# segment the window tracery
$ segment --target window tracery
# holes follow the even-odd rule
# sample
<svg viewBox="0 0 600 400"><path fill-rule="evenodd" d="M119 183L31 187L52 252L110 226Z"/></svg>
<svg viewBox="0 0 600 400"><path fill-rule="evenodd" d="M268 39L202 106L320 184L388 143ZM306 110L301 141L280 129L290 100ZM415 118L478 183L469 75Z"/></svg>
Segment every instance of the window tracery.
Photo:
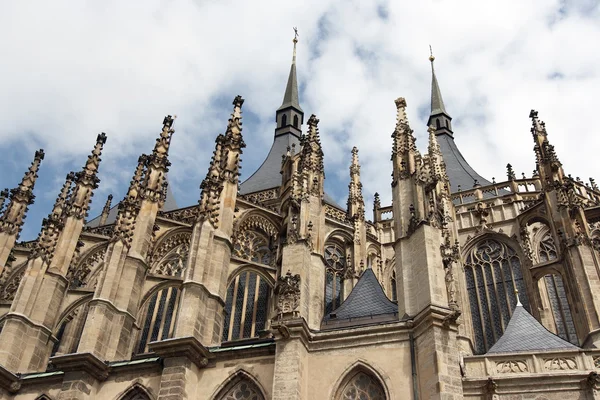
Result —
<svg viewBox="0 0 600 400"><path fill-rule="evenodd" d="M374 377L373 376L362 371L359 371L350 378L341 391L340 395L338 396L338 400L386 400L386 397L384 389L379 380Z"/></svg>
<svg viewBox="0 0 600 400"><path fill-rule="evenodd" d="M227 290L227 294L224 315L223 341L228 341L246 338L257 337L260 331L264 330L268 314L268 304L271 293L271 288L266 279L255 271L247 270L237 275L230 284Z"/></svg>
<svg viewBox="0 0 600 400"><path fill-rule="evenodd" d="M234 256L240 258L267 265L274 265L276 252L278 231L274 224L265 218L259 215L251 215L242 219L236 227L234 231L233 238Z"/></svg>
<svg viewBox="0 0 600 400"><path fill-rule="evenodd" d="M102 266L106 250L106 246L102 246L98 248L93 249L78 262L73 265L71 265L67 273L67 278L69 281L69 288L74 289L86 287L92 289L96 288L98 273L91 273Z"/></svg>
<svg viewBox="0 0 600 400"><path fill-rule="evenodd" d="M144 316L140 320L142 321L140 334L136 351L139 354L148 352L148 343L172 338L177 312L179 307L180 291L178 287L170 286L157 291L147 300L141 309L144 310Z"/></svg>
<svg viewBox="0 0 600 400"><path fill-rule="evenodd" d="M0 278L0 301L13 301L17 290L24 275L26 270L26 262L16 267L13 272L7 268L3 271L3 275L6 274L6 280Z"/></svg>
<svg viewBox="0 0 600 400"><path fill-rule="evenodd" d="M265 399L260 390L255 383L248 379L243 378L229 388L225 388L223 394L216 395L215 399L220 400L265 400Z"/></svg>
<svg viewBox="0 0 600 400"><path fill-rule="evenodd" d="M154 274L179 277L183 276L184 271L186 267L189 253L189 248L191 237L191 232L187 230L169 234L164 240L160 241L158 245L154 250L151 257L152 271Z"/></svg>
<svg viewBox="0 0 600 400"><path fill-rule="evenodd" d="M553 239L550 232L546 232L542 238L539 243L538 254L538 259L540 263L547 262L551 260L557 259L557 250Z"/></svg>
<svg viewBox="0 0 600 400"><path fill-rule="evenodd" d="M521 262L515 250L503 242L491 238L481 240L466 256L465 273L467 290L472 316L476 350L478 354L484 353L499 339L507 325L517 300L515 290L519 290L519 298L524 307L529 309L529 305L521 269Z"/></svg>

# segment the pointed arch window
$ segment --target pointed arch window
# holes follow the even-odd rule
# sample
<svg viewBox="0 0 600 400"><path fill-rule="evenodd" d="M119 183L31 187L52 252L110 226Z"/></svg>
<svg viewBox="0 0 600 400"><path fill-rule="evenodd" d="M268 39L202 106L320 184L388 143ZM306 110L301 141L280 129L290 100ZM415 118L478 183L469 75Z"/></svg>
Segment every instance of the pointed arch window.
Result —
<svg viewBox="0 0 600 400"><path fill-rule="evenodd" d="M261 390L254 382L247 378L239 378L235 379L215 396L215 400L265 400Z"/></svg>
<svg viewBox="0 0 600 400"><path fill-rule="evenodd" d="M335 400L386 400L385 390L379 380L372 375L361 370L359 370L351 375L346 381Z"/></svg>
<svg viewBox="0 0 600 400"><path fill-rule="evenodd" d="M324 251L326 266L325 293L325 314L329 314L340 306L344 298L343 287L344 278L347 272L347 257L345 249L343 246L337 243L330 243L325 246L325 251Z"/></svg>
<svg viewBox="0 0 600 400"><path fill-rule="evenodd" d="M557 259L557 252L555 244L550 232L546 232L540 241L538 251L538 258L540 263L542 263Z"/></svg>
<svg viewBox="0 0 600 400"><path fill-rule="evenodd" d="M169 251L160 262L153 271L155 274L178 277L181 277L186 267L189 253L189 243L182 243Z"/></svg>
<svg viewBox="0 0 600 400"><path fill-rule="evenodd" d="M465 272L467 291L472 316L476 351L479 354L485 353L501 336L508 323L517 300L515 290L519 290L519 298L525 308L529 310L529 305L521 268L521 262L515 250L505 243L494 239L484 239L473 247L466 257Z"/></svg>
<svg viewBox="0 0 600 400"><path fill-rule="evenodd" d="M165 340L173 337L176 315L179 306L180 292L179 287L171 286L159 290L155 293L147 300L142 308L144 315L142 321L140 334L136 350L137 354L148 353L148 344L152 342Z"/></svg>
<svg viewBox="0 0 600 400"><path fill-rule="evenodd" d="M268 314L268 304L270 296L271 288L266 279L255 271L248 270L242 272L235 277L228 287L225 307L224 312L224 327L222 340L227 341L257 337L260 331L264 330Z"/></svg>
<svg viewBox="0 0 600 400"><path fill-rule="evenodd" d="M440 118L436 119L436 128L439 129L441 128L441 124L439 119Z"/></svg>
<svg viewBox="0 0 600 400"><path fill-rule="evenodd" d="M391 300L393 301L397 301L397 288L396 275L394 270L392 273L390 285L391 287Z"/></svg>
<svg viewBox="0 0 600 400"><path fill-rule="evenodd" d="M287 126L287 115L285 114L283 114L281 120L281 127L283 127Z"/></svg>
<svg viewBox="0 0 600 400"><path fill-rule="evenodd" d="M270 266L274 261L271 239L263 232L252 230L247 230L236 235L234 239L234 256Z"/></svg>
<svg viewBox="0 0 600 400"><path fill-rule="evenodd" d="M87 318L88 310L88 304L87 302L77 307L66 316L63 319L59 324L57 332L54 334L57 340L54 345L51 354L52 357L58 354L71 354L76 352L78 347L85 322Z"/></svg>
<svg viewBox="0 0 600 400"><path fill-rule="evenodd" d="M299 124L299 120L298 115L294 115L293 122L293 126L296 128L298 128Z"/></svg>
<svg viewBox="0 0 600 400"><path fill-rule="evenodd" d="M544 281L550 306L554 320L557 335L565 340L577 345L579 345L575 327L573 319L567 298L563 280L561 276L557 274L549 274L544 276Z"/></svg>
<svg viewBox="0 0 600 400"><path fill-rule="evenodd" d="M125 393L119 400L150 400L150 398L146 391L140 387L141 386L136 385Z"/></svg>

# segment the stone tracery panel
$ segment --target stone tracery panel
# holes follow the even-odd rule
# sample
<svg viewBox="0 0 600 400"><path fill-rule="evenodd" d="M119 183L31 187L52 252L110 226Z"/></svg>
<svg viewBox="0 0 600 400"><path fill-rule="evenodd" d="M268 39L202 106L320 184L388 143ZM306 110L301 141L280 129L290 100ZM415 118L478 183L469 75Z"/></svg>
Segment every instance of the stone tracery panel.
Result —
<svg viewBox="0 0 600 400"><path fill-rule="evenodd" d="M181 277L182 276L187 264L189 253L189 249L191 238L191 230L186 230L170 233L167 232L165 238L159 241L155 247L150 258L152 273L160 275Z"/></svg>
<svg viewBox="0 0 600 400"><path fill-rule="evenodd" d="M336 400L386 400L385 390L379 380L371 374L365 372L365 371L360 370L353 373L346 382L336 397Z"/></svg>
<svg viewBox="0 0 600 400"><path fill-rule="evenodd" d="M13 268L5 268L3 272L4 277L0 277L0 301L12 301L14 298L17 290L26 270L27 262L25 262Z"/></svg>
<svg viewBox="0 0 600 400"><path fill-rule="evenodd" d="M216 400L266 400L260 389L251 379L241 376L231 381L231 383L221 390L222 391L213 398Z"/></svg>
<svg viewBox="0 0 600 400"><path fill-rule="evenodd" d="M97 268L102 268L106 251L106 246L102 245L91 249L90 252L79 259L80 260L70 267L67 273L67 278L69 281L69 289L86 288L94 289L96 287L98 274Z"/></svg>
<svg viewBox="0 0 600 400"><path fill-rule="evenodd" d="M242 218L235 228L232 240L234 249L233 256L262 264L269 265L274 265L276 252L278 231L277 227L270 221L266 218L258 214L253 214Z"/></svg>

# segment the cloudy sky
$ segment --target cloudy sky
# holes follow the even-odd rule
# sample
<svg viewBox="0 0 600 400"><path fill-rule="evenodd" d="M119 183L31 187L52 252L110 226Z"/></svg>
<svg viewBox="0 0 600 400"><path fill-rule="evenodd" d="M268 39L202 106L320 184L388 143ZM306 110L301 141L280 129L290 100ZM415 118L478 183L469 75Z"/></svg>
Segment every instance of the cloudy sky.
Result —
<svg viewBox="0 0 600 400"><path fill-rule="evenodd" d="M586 180L591 176L600 179L597 126L600 86L600 9L598 1L514 0L495 2L451 0L396 1L306 0L297 2L213 0L77 1L16 1L4 3L0 19L0 50L3 55L0 78L0 188L17 186L37 147L47 151L22 239L36 238L42 217L49 213L67 171L81 169L99 131L108 133L100 175L90 217L98 214L109 192L122 199L139 154L151 151L165 114L177 114L171 152L170 184L180 207L197 203L199 184L205 175L216 135L224 131L234 95L243 95L245 151L242 178L248 177L266 156L273 136L275 111L281 103L291 60L293 26L299 27L298 73L302 109L318 116L326 160L326 187L333 197L345 205L351 147L359 147L364 191L370 209L373 192L380 191L384 205L390 202L391 136L395 122L394 98L407 98L409 120L424 151L431 79L428 45L433 45L438 76L447 110L452 114L456 143L475 169L489 179L504 180L506 163L530 175L534 167L529 111L537 108L567 172Z"/></svg>

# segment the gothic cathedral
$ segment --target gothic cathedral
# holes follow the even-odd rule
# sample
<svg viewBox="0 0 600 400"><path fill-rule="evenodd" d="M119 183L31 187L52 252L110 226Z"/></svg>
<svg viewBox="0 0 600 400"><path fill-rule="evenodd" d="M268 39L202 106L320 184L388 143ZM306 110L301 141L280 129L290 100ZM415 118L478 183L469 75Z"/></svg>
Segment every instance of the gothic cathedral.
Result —
<svg viewBox="0 0 600 400"><path fill-rule="evenodd" d="M306 117L299 101L294 38L294 55L282 105L277 109L273 144L261 167L243 182L239 178L243 141L241 96L237 96L223 134L216 136L213 156L200 189L198 205L179 208L168 187L169 149L174 132L174 118L166 116L152 152L140 156L125 198L113 206L110 195L100 216L87 220L106 135L100 134L81 171L69 174L35 241L17 242L44 154L40 149L18 187L1 192L0 241L0 400L50 399L167 400L253 400L600 399L600 249L600 190L591 178L589 184L566 174L537 111L529 113L536 168L531 177L517 177L509 164L505 181L485 180L469 165L455 144L451 117L444 104L431 57L432 80L427 150L421 153L406 115L407 100L396 98L397 118L391 151L392 205L382 204L376 193L372 213L366 213L362 189L358 149L351 149L347 207L340 206L324 189L324 160L317 115Z"/></svg>

